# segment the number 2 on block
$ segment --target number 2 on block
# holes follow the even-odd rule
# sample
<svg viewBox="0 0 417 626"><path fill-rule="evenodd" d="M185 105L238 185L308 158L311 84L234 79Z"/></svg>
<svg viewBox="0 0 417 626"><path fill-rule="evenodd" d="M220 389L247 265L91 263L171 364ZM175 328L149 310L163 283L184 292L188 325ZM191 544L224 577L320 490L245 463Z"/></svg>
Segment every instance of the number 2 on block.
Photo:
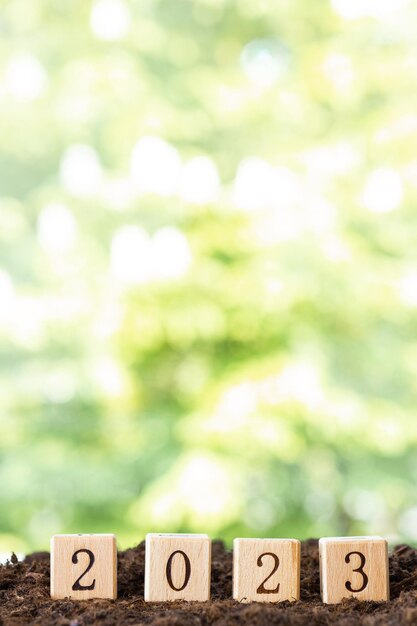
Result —
<svg viewBox="0 0 417 626"><path fill-rule="evenodd" d="M78 556L80 553L84 553L88 555L89 559L89 563L87 567L84 571L75 582L72 587L72 591L94 590L96 581L95 578L90 585L82 585L80 582L83 577L91 570L95 561L95 557L92 551L87 549L79 549L73 554L72 559L73 564L78 564Z"/></svg>
<svg viewBox="0 0 417 626"><path fill-rule="evenodd" d="M279 559L277 555L271 552L265 552L258 557L257 562L258 567L263 567L263 558L269 556L273 558L274 562L274 567L270 573L263 581L258 587L256 591L259 594L274 594L279 592L280 584L278 583L275 588L269 589L265 588L265 583L272 577L279 567Z"/></svg>

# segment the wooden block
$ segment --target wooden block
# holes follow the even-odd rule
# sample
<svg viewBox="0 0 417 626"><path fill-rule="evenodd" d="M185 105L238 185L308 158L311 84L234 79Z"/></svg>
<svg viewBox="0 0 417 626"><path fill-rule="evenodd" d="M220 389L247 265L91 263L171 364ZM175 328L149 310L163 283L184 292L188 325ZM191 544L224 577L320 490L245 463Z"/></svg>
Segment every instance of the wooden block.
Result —
<svg viewBox="0 0 417 626"><path fill-rule="evenodd" d="M321 594L323 602L331 604L338 603L344 598L353 597L360 600L385 601L389 599L388 548L386 540L380 537L341 537L339 538L322 538L319 542Z"/></svg>
<svg viewBox="0 0 417 626"><path fill-rule="evenodd" d="M73 599L107 598L115 599L117 595L117 551L115 534L65 534L53 536L51 540L51 596L54 600L69 597Z"/></svg>
<svg viewBox="0 0 417 626"><path fill-rule="evenodd" d="M233 563L233 598L241 602L255 601L260 602L277 602L285 600L295 601L299 599L300 589L300 541L293 539L262 539L236 538L233 545L234 552Z"/></svg>
<svg viewBox="0 0 417 626"><path fill-rule="evenodd" d="M146 538L145 581L145 602L161 602L178 600L197 601L207 601L210 597L211 542L208 536L204 534L148 534Z"/></svg>

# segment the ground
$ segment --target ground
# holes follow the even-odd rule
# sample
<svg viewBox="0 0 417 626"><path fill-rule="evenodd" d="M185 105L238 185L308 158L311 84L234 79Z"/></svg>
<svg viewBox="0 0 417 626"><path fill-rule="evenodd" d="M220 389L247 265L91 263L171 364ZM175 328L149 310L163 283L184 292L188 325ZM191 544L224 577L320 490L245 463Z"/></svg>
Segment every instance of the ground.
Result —
<svg viewBox="0 0 417 626"><path fill-rule="evenodd" d="M397 546L390 555L391 601L386 603L358 602L352 599L334 607L321 604L319 592L318 540L310 540L302 543L301 584L301 600L295 603L265 604L240 604L232 600L232 555L219 540L213 543L212 586L212 600L207 603L146 604L143 599L145 543L134 548L118 553L118 599L114 601L51 601L49 594L49 554L45 552L31 554L21 563L14 556L9 564L0 567L0 626L21 626L31 624L46 626L88 626L92 625L155 626L230 626L236 625L265 626L283 625L294 626L324 626L331 624L350 626L361 624L368 626L395 626L401 624L417 624L417 550L405 545Z"/></svg>

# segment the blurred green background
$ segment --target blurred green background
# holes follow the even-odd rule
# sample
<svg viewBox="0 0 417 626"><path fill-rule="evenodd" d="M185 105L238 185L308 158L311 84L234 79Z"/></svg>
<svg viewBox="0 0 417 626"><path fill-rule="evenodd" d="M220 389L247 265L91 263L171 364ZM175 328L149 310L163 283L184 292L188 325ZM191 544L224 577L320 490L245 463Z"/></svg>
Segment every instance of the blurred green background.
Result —
<svg viewBox="0 0 417 626"><path fill-rule="evenodd" d="M47 547L51 533L116 531L122 548L138 542L147 531L206 532L229 541L236 536L316 536L351 533L383 534L391 540L417 541L417 90L417 3L402 0L95 0L2 0L0 10L0 550L28 551Z"/></svg>

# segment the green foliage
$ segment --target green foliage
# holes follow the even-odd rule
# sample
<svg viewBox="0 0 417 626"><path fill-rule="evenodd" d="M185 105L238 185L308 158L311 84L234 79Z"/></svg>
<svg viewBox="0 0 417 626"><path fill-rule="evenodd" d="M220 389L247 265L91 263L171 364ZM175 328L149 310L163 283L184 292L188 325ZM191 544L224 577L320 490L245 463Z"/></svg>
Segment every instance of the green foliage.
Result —
<svg viewBox="0 0 417 626"><path fill-rule="evenodd" d="M205 531L230 541L234 536L297 536L355 533L381 533L392 539L416 540L417 348L416 158L415 31L416 3L385 0L284 1L226 0L130 0L4 0L0 15L0 432L0 550L45 548L51 533L116 531L124 547L139 540L146 531Z"/></svg>

